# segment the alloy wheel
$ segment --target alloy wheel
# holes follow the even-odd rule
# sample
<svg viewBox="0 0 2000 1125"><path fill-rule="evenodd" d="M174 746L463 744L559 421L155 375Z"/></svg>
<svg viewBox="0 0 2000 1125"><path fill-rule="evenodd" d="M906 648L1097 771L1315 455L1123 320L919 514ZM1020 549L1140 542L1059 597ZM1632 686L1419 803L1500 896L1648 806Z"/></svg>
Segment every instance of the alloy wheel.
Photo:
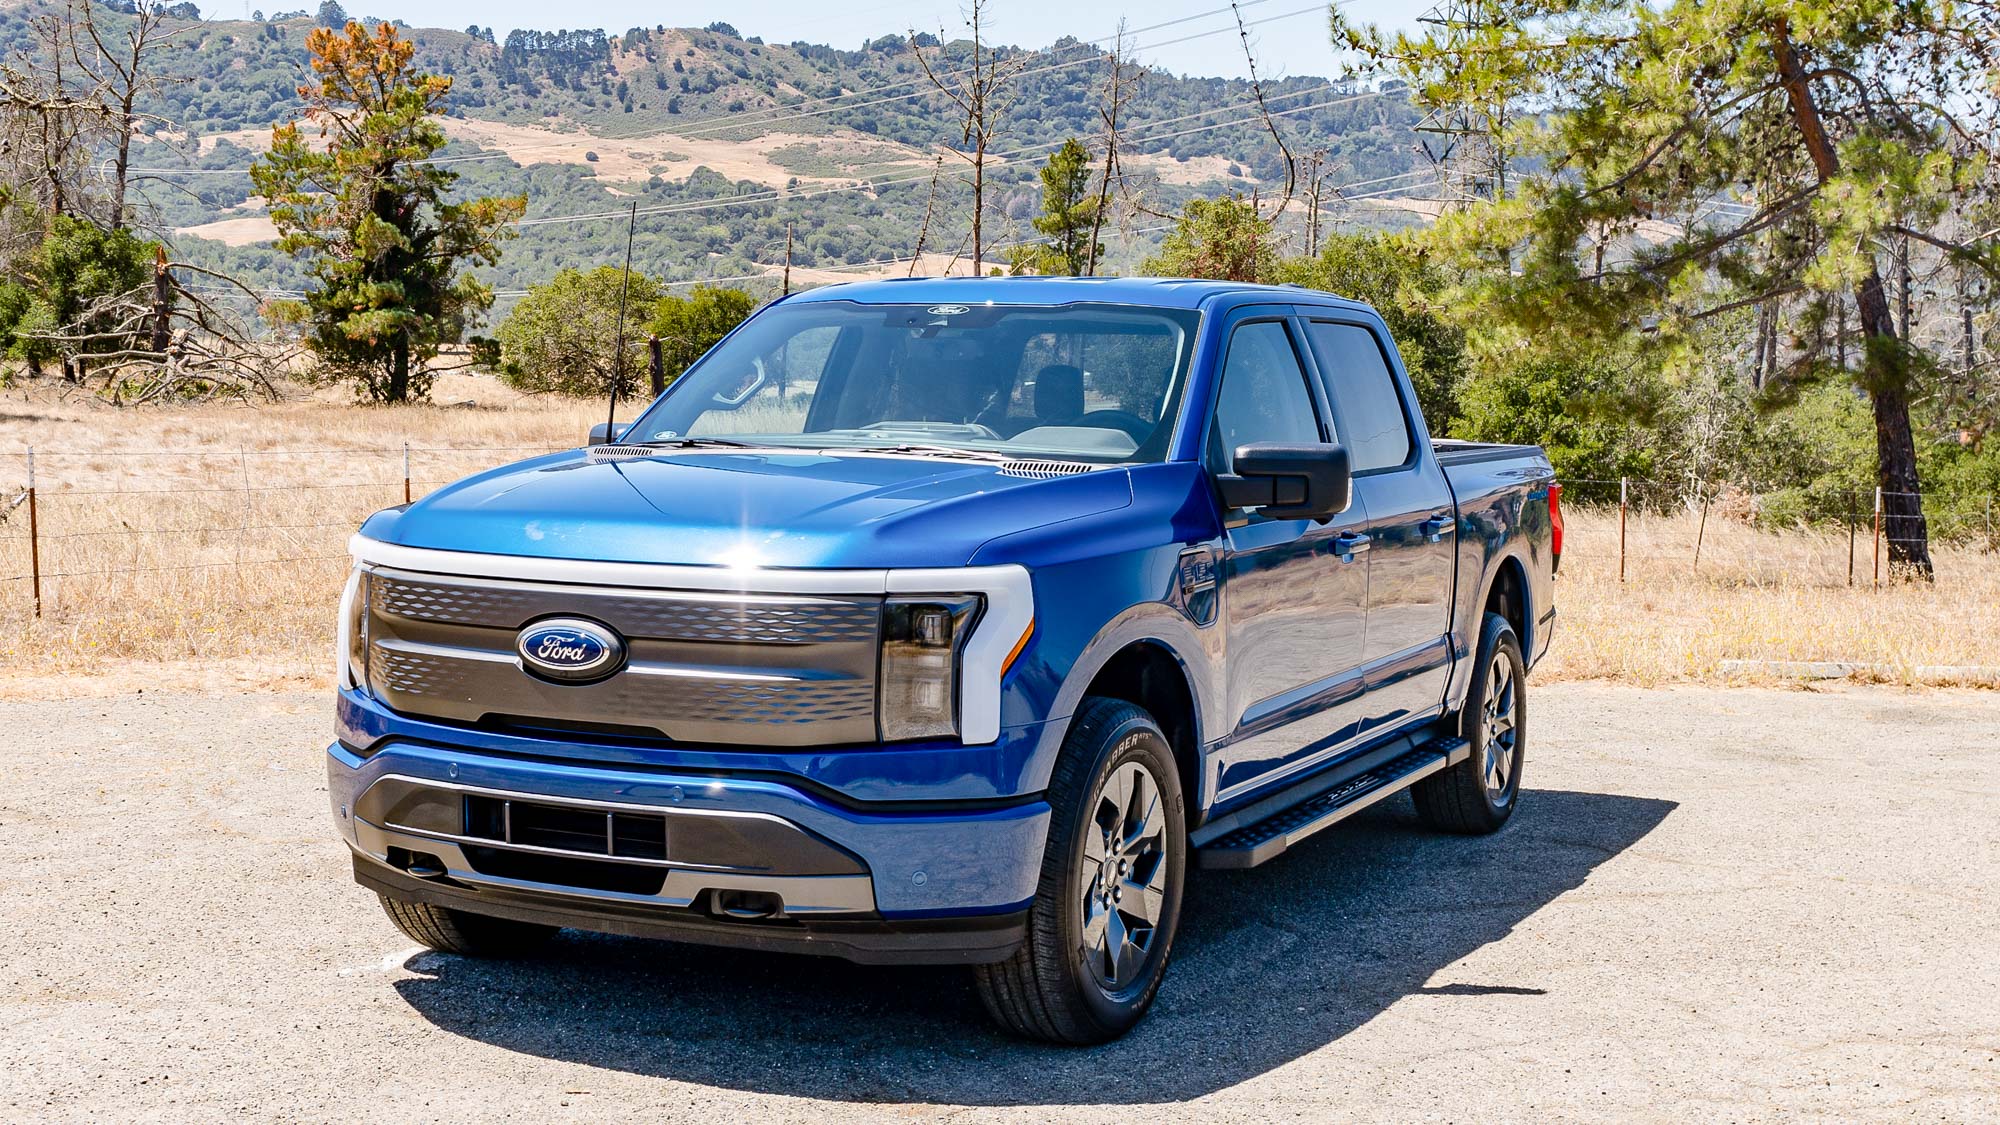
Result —
<svg viewBox="0 0 2000 1125"><path fill-rule="evenodd" d="M1118 992L1143 979L1156 939L1169 889L1166 856L1167 819L1158 782L1144 764L1129 761L1116 766L1104 780L1091 803L1077 888L1082 901L1082 955L1097 982L1108 992Z"/></svg>
<svg viewBox="0 0 2000 1125"><path fill-rule="evenodd" d="M1517 750L1519 691L1512 661L1506 652L1494 652L1489 667L1486 696L1482 713L1483 774L1489 800L1497 807L1505 805L1511 798L1518 760Z"/></svg>

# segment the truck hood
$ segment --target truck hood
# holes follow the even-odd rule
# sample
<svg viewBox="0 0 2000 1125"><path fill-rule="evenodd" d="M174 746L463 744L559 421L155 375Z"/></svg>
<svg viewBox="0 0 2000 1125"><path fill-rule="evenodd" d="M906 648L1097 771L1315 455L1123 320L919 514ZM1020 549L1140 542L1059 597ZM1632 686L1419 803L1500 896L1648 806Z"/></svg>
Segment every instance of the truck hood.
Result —
<svg viewBox="0 0 2000 1125"><path fill-rule="evenodd" d="M922 457L793 451L671 450L653 456L607 459L576 450L497 469L457 482L399 511L380 512L362 528L366 537L405 546L544 558L699 565L858 568L965 566L982 544L998 537L1127 506L1133 501L1129 471L1102 469L1042 479L1003 464Z"/></svg>

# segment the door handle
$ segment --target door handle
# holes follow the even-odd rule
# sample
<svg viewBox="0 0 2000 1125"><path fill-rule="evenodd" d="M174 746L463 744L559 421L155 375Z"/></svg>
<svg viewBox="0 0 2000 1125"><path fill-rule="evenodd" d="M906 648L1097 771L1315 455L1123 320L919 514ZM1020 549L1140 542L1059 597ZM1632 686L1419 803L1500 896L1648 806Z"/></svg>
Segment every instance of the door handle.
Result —
<svg viewBox="0 0 2000 1125"><path fill-rule="evenodd" d="M1420 524L1420 530L1429 543L1438 543L1444 533L1452 528L1455 522L1451 516L1443 514L1438 514L1430 517Z"/></svg>
<svg viewBox="0 0 2000 1125"><path fill-rule="evenodd" d="M1352 562L1356 556L1366 552L1370 547L1372 540L1369 535L1348 531L1337 534L1332 543L1332 551L1344 562Z"/></svg>

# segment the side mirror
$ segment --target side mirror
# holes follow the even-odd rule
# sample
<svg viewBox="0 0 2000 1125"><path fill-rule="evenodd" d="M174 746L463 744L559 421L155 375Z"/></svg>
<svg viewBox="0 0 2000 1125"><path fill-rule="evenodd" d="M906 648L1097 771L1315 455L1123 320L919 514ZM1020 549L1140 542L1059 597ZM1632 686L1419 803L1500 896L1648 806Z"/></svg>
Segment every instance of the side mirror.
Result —
<svg viewBox="0 0 2000 1125"><path fill-rule="evenodd" d="M629 428L629 424L615 427L609 423L599 423L592 426L589 432L588 445L602 445L611 444L618 440Z"/></svg>
<svg viewBox="0 0 2000 1125"><path fill-rule="evenodd" d="M1238 447L1232 462L1233 474L1216 477L1225 508L1255 508L1276 519L1326 519L1348 509L1351 492L1351 465L1348 451L1340 444L1278 444L1260 443Z"/></svg>

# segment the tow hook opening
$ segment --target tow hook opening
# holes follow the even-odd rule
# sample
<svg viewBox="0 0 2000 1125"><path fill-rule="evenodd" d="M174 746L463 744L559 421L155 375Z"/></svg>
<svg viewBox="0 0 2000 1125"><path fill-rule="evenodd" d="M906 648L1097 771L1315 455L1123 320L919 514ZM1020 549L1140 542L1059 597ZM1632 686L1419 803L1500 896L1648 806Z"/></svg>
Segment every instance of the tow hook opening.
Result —
<svg viewBox="0 0 2000 1125"><path fill-rule="evenodd" d="M447 872L443 861L435 855L392 846L386 852L389 865L417 878L432 879L444 877Z"/></svg>
<svg viewBox="0 0 2000 1125"><path fill-rule="evenodd" d="M764 920L784 917L783 899L775 893L743 890L716 890L709 895L709 911L716 916L736 920Z"/></svg>

